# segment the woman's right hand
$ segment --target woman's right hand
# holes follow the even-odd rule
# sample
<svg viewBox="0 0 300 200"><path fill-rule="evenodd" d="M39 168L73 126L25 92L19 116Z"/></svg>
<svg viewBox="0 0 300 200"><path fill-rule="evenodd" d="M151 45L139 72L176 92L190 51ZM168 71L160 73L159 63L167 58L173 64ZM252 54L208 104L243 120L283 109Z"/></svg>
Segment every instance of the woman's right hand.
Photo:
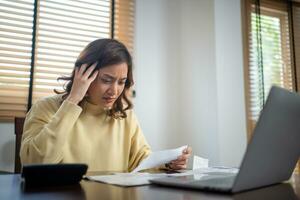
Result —
<svg viewBox="0 0 300 200"><path fill-rule="evenodd" d="M75 73L72 86L70 93L66 99L67 100L73 103L78 104L85 96L90 85L95 79L97 76L99 71L98 70L93 73L94 70L97 64L97 62L96 62L86 70L86 69L88 66L87 64L83 64L80 68L78 67L75 68Z"/></svg>

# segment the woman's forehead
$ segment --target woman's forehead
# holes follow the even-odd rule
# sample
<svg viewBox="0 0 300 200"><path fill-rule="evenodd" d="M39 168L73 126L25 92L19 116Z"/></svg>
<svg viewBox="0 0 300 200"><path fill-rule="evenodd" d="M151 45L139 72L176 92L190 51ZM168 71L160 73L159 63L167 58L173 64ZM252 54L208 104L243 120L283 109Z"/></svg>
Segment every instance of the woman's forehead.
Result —
<svg viewBox="0 0 300 200"><path fill-rule="evenodd" d="M108 76L116 78L116 77L118 78L123 77L127 77L128 69L128 67L126 63L120 63L122 64L117 64L104 67L99 69L99 76Z"/></svg>

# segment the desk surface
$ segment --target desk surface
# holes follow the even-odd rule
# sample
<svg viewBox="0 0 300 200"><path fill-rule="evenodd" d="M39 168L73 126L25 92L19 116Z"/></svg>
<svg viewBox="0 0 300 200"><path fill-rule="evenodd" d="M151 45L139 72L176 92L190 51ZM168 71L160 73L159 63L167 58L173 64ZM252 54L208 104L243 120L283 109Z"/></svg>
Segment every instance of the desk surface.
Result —
<svg viewBox="0 0 300 200"><path fill-rule="evenodd" d="M289 200L300 199L300 174L294 174L290 180L286 183L276 185L233 195L226 195L203 192L195 190L178 189L174 188L161 187L153 185L134 187L121 187L83 180L81 183L75 186L70 186L34 189L23 191L20 176L21 175L0 175L0 200L9 199L9 200L18 199L31 199L29 200L41 199L45 200L50 199L58 200L63 199L65 200L70 199L74 200L79 199L108 199L117 200L121 199L128 200L145 200L152 199L157 200L161 199L166 200L191 200L198 199L209 200L213 199L232 200L230 199L239 200L254 200L264 199L262 200L270 199L275 200L280 199Z"/></svg>

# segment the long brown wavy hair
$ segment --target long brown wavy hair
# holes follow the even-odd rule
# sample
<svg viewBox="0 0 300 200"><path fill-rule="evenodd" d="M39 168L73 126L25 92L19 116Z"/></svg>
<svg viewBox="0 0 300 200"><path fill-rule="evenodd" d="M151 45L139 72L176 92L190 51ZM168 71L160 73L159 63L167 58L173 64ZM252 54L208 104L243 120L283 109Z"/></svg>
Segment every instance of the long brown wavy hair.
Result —
<svg viewBox="0 0 300 200"><path fill-rule="evenodd" d="M88 64L90 67L93 63L98 62L97 66L95 67L95 71L107 66L124 63L126 63L128 67L127 80L126 79L124 90L115 102L110 110L107 112L110 117L117 118L127 118L126 110L130 109L134 106L128 97L130 87L134 84L133 80L132 69L132 59L130 54L124 44L114 39L98 39L88 44L79 55L76 61L72 74L69 76L58 77L58 81L61 80L67 81L64 85L64 91L60 92L56 90L53 91L58 94L63 94L61 99L65 100L70 93L73 83L75 72L75 68L79 67L83 64Z"/></svg>

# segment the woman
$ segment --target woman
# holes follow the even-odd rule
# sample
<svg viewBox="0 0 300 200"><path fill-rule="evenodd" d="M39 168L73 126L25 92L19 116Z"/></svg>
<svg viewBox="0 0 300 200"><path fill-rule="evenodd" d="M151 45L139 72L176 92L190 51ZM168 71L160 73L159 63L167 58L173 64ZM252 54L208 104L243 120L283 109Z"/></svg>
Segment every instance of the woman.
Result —
<svg viewBox="0 0 300 200"><path fill-rule="evenodd" d="M135 115L132 109L132 104L127 95L130 88L133 84L132 69L132 62L130 54L123 44L113 39L100 39L90 43L86 47L80 54L75 64L71 77L59 78L68 81L64 92L58 94L52 97L48 97L38 101L31 109L28 113L25 121L20 154L22 164L37 163L86 163L89 167L89 171L132 171L142 160L148 156L150 152L150 148L145 139ZM191 153L191 149L187 148L179 158L168 164L171 169L182 169L186 168L187 160Z"/></svg>

